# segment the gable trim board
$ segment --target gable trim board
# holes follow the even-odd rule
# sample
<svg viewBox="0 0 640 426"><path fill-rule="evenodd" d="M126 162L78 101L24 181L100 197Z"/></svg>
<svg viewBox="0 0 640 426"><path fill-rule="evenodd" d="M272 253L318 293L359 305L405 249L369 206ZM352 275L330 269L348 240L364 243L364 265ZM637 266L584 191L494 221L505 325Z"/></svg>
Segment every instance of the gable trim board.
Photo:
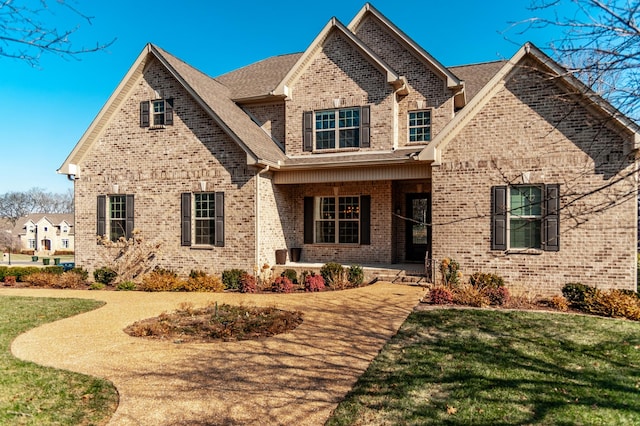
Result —
<svg viewBox="0 0 640 426"><path fill-rule="evenodd" d="M627 134L629 145L628 152L637 151L640 147L640 127L622 114L561 67L539 49L530 43L526 43L516 53L498 72L472 100L463 110L456 115L428 145L417 157L422 161L430 161L435 167L441 163L441 154L448 144L469 121L499 92L503 89L510 75L526 56L534 59L541 65L550 70L554 81L561 82L574 89L588 105L598 109L600 113L613 118L613 125Z"/></svg>

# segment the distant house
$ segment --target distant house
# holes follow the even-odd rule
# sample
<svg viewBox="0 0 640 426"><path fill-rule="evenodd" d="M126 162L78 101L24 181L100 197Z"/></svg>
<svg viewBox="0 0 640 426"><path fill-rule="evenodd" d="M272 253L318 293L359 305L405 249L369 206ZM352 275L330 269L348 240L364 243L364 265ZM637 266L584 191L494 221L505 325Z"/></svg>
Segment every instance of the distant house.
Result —
<svg viewBox="0 0 640 426"><path fill-rule="evenodd" d="M74 214L50 214L34 213L18 219L12 233L12 235L19 240L19 248L21 251L34 252L34 254L47 255L53 254L57 251L74 251L75 247Z"/></svg>
<svg viewBox="0 0 640 426"><path fill-rule="evenodd" d="M301 262L375 264L437 262L448 256L457 260L465 273L494 272L537 293L556 293L568 281L600 286L636 289L637 205L633 196L639 187L634 173L640 140L638 127L531 44L523 45L510 60L446 68L371 5L367 3L347 26L332 17L304 52L272 57L213 79L152 43L146 46L59 170L75 179L76 263L90 270L99 267L104 248L97 243L96 234L116 240L138 229L145 238L162 242L159 263L186 275L192 268L214 272L236 267L251 270L254 265L274 264L277 250L294 249Z"/></svg>

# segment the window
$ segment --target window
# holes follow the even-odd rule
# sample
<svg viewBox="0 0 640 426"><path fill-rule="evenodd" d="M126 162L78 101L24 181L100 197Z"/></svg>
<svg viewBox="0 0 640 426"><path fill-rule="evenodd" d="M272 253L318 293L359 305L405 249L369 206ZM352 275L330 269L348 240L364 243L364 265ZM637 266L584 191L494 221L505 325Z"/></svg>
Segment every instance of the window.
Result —
<svg viewBox="0 0 640 426"><path fill-rule="evenodd" d="M66 233L68 232L68 228L67 226L63 226L62 231L64 232L62 233Z"/></svg>
<svg viewBox="0 0 640 426"><path fill-rule="evenodd" d="M69 248L69 240L67 239L63 239L62 238L61 243L62 248L67 249Z"/></svg>
<svg viewBox="0 0 640 426"><path fill-rule="evenodd" d="M305 243L332 244L369 244L370 236L370 196L345 196L341 197L305 197Z"/></svg>
<svg viewBox="0 0 640 426"><path fill-rule="evenodd" d="M318 151L338 149L358 148L369 147L370 143L369 131L370 127L370 106L357 107L317 111L313 112L309 111L304 113L304 151Z"/></svg>
<svg viewBox="0 0 640 426"><path fill-rule="evenodd" d="M102 195L97 197L97 236L103 236L108 235L111 241L116 241L122 237L128 239L132 236L134 224L134 197L131 193L124 195L112 195L108 196Z"/></svg>
<svg viewBox="0 0 640 426"><path fill-rule="evenodd" d="M207 192L205 193L183 193L181 196L181 246L224 246L224 192Z"/></svg>
<svg viewBox="0 0 640 426"><path fill-rule="evenodd" d="M521 249L538 249L548 251L559 251L559 225L560 219L559 212L560 208L559 185L554 184L550 185L528 185L500 186L492 187L492 250Z"/></svg>
<svg viewBox="0 0 640 426"><path fill-rule="evenodd" d="M140 102L140 127L162 127L166 125L173 125L173 99L160 99L158 100Z"/></svg>
<svg viewBox="0 0 640 426"><path fill-rule="evenodd" d="M28 248L31 249L35 249L36 247L36 240L34 239L29 239L28 242Z"/></svg>
<svg viewBox="0 0 640 426"><path fill-rule="evenodd" d="M420 111L409 111L409 142L427 142L431 140L431 110L424 110Z"/></svg>

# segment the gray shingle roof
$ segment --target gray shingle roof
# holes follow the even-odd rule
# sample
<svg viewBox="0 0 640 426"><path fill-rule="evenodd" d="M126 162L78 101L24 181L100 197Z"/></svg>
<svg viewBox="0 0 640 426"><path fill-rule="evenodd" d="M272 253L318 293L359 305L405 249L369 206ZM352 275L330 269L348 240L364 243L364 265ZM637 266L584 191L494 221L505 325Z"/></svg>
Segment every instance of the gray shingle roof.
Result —
<svg viewBox="0 0 640 426"><path fill-rule="evenodd" d="M251 119L231 98L231 91L227 87L160 48L154 45L153 48L160 59L164 59L169 66L177 73L194 93L193 94L201 99L213 114L218 117L220 126L226 127L228 132L248 151L258 160L264 160L275 163L279 161L284 161L286 157L278 145L257 125Z"/></svg>
<svg viewBox="0 0 640 426"><path fill-rule="evenodd" d="M283 79L303 53L293 53L295 54L282 55L268 58L222 75L215 79L223 84L231 90L231 97L237 100L269 95Z"/></svg>
<svg viewBox="0 0 640 426"><path fill-rule="evenodd" d="M467 103L479 92L500 69L505 65L507 61L496 61L484 63L458 66L448 68L458 77L465 82L465 89L467 96Z"/></svg>

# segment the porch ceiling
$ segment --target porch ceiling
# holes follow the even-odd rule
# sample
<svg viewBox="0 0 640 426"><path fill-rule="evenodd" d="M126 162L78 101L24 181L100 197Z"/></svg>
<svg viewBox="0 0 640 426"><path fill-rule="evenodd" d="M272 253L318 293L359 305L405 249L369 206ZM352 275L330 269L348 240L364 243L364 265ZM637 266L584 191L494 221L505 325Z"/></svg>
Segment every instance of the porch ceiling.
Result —
<svg viewBox="0 0 640 426"><path fill-rule="evenodd" d="M361 166L334 168L321 168L289 170L285 169L276 171L274 175L274 184L297 184L318 183L341 182L368 181L408 180L417 179L425 179L431 177L431 169L429 163L420 163L382 166Z"/></svg>

